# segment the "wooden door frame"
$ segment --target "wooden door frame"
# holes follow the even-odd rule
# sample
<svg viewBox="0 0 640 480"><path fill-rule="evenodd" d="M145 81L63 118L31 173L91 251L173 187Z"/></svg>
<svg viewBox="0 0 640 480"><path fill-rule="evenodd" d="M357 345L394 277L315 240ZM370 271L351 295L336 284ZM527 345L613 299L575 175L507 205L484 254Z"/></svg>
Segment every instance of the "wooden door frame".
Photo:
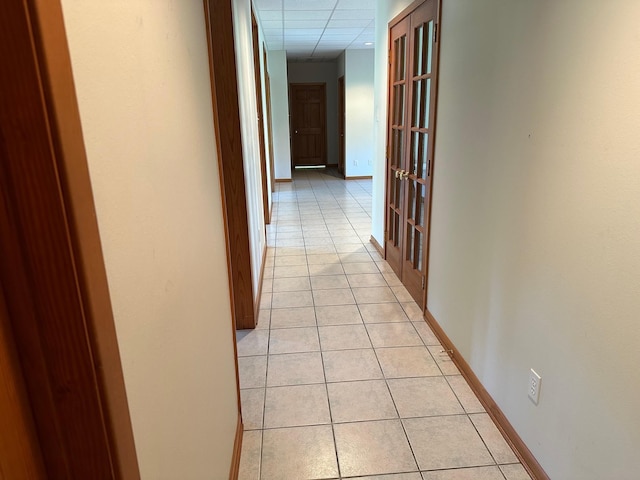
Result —
<svg viewBox="0 0 640 480"><path fill-rule="evenodd" d="M338 171L346 178L346 136L345 138L346 130L346 101L345 80L345 76L343 75L338 78L338 150Z"/></svg>
<svg viewBox="0 0 640 480"><path fill-rule="evenodd" d="M266 158L264 121L264 114L262 90L262 74L259 37L258 25L253 8L251 8L252 35L253 56L257 111L258 123L258 133L262 190L263 210L265 224L270 224L270 215L268 185L268 176Z"/></svg>
<svg viewBox="0 0 640 480"><path fill-rule="evenodd" d="M294 87L301 86L321 86L323 90L323 113L324 117L323 134L323 163L320 165L327 166L327 152L328 148L327 139L327 96L326 92L327 88L326 82L293 82L289 84L289 94L290 116L290 131L294 132L293 123L293 93ZM295 163L295 158L293 154L293 135L291 135L291 143L290 147L291 151L291 168L293 173L296 166Z"/></svg>
<svg viewBox="0 0 640 480"><path fill-rule="evenodd" d="M3 253L0 263L0 282L5 295L7 310L46 471L51 478L140 478L102 251L101 247L61 6L57 0L28 0L1 3L0 48L2 55L0 82L5 99L0 117L0 145L3 161L0 165L0 241Z"/></svg>
<svg viewBox="0 0 640 480"><path fill-rule="evenodd" d="M273 147L272 117L271 104L271 100L270 77L268 67L268 58L266 45L263 43L263 49L265 82L267 113L267 122L268 132L269 150L270 172L271 172L270 179L270 187L272 192L275 192L275 171Z"/></svg>
<svg viewBox="0 0 640 480"><path fill-rule="evenodd" d="M423 246L424 258L423 262L424 288L421 309L425 312L427 304L428 277L430 254L430 242L431 230L430 226L432 205L433 187L433 180L435 168L435 152L437 121L437 109L438 105L437 98L439 84L440 34L440 29L442 10L442 0L416 0L397 15L388 23L388 48L391 49L391 29L402 21L420 6L428 1L435 1L434 27L435 43L433 50L432 64L435 70L435 74L432 78L434 83L431 95L431 104L433 108L433 112L430 116L431 133L432 141L430 172L428 196L425 200L425 222L426 234L423 239ZM388 165L389 161L388 154L385 166L385 200L384 223L385 227L384 256L387 257L387 243L386 236L388 209ZM388 131L391 116L390 99L390 89L388 84L387 93L387 153L389 148ZM405 138L405 142L410 142L411 125L406 125L409 129L409 138ZM407 45L407 56L413 50L412 45ZM405 100L409 98L410 88L405 94ZM405 105L405 109L409 109L411 105ZM405 226L403 224L403 243ZM404 257L401 262L404 267ZM405 73L410 76L410 71ZM391 67L387 63L387 68ZM410 111L408 115L410 119Z"/></svg>

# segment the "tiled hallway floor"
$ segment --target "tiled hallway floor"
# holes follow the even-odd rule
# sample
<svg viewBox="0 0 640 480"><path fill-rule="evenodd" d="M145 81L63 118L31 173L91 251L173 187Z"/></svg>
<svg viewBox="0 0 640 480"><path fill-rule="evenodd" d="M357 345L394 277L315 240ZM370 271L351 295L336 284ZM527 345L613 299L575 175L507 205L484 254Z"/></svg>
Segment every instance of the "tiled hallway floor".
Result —
<svg viewBox="0 0 640 480"><path fill-rule="evenodd" d="M285 480L356 478L373 478L401 480L517 480L530 478L448 356L424 321L420 310L370 242L371 181L343 181L316 171L295 172L294 183L280 183L274 196L272 224L268 228L268 247L258 327L252 331L238 331L238 350L244 431L240 479Z"/></svg>

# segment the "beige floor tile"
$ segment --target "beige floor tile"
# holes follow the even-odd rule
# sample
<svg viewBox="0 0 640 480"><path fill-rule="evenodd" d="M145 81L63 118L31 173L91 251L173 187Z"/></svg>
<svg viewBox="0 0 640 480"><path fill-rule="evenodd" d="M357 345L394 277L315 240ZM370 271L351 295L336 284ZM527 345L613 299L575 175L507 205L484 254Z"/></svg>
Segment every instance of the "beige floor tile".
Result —
<svg viewBox="0 0 640 480"><path fill-rule="evenodd" d="M251 330L238 330L236 334L237 352L239 357L247 356L266 355L267 351L269 335L269 331L264 329L253 329Z"/></svg>
<svg viewBox="0 0 640 480"><path fill-rule="evenodd" d="M419 466L421 470L447 469L478 466L493 465L494 461L471 422L466 415L458 415L454 416L446 416L405 419L403 423Z"/></svg>
<svg viewBox="0 0 640 480"><path fill-rule="evenodd" d="M262 431L258 430L250 431L245 431L243 434L241 456L239 469L238 480L260 480L261 451L262 441Z"/></svg>
<svg viewBox="0 0 640 480"><path fill-rule="evenodd" d="M398 285L400 286L395 286L391 287L392 290L397 299L398 302L403 302L405 303L414 301L412 296L411 295L403 285Z"/></svg>
<svg viewBox="0 0 640 480"><path fill-rule="evenodd" d="M383 276L379 273L367 273L363 274L351 274L347 275L348 280L351 287L382 287L387 286L386 282Z"/></svg>
<svg viewBox="0 0 640 480"><path fill-rule="evenodd" d="M334 430L341 474L345 476L370 475L417 471L415 462L400 421L396 420L385 420L381 421L335 424Z"/></svg>
<svg viewBox="0 0 640 480"><path fill-rule="evenodd" d="M269 293L273 291L273 279L271 278L263 278L262 285L262 293ZM265 267L271 266L265 263Z"/></svg>
<svg viewBox="0 0 640 480"><path fill-rule="evenodd" d="M340 305L355 304L355 299L350 289L328 289L324 290L313 290L313 299L315 306Z"/></svg>
<svg viewBox="0 0 640 480"><path fill-rule="evenodd" d="M270 333L269 354L296 353L318 351L320 350L317 328L304 327L302 328L280 329L272 329Z"/></svg>
<svg viewBox="0 0 640 480"><path fill-rule="evenodd" d="M308 256L329 254L336 253L335 246L332 244L324 244L326 245L310 246L306 246L306 252ZM308 262L309 264L309 258Z"/></svg>
<svg viewBox="0 0 640 480"><path fill-rule="evenodd" d="M415 322L420 321L424 321L424 315L420 307L413 301L408 302L401 303L401 304L406 314L410 320Z"/></svg>
<svg viewBox="0 0 640 480"><path fill-rule="evenodd" d="M244 431L262 429L264 405L265 391L263 387L258 389L243 389L240 391L241 395L242 416Z"/></svg>
<svg viewBox="0 0 640 480"><path fill-rule="evenodd" d="M329 382L352 381L358 380L377 379L384 378L373 349L363 349L361 350L327 351L322 353L326 379Z"/></svg>
<svg viewBox="0 0 640 480"><path fill-rule="evenodd" d="M371 262L372 260L371 256L367 253L365 248L365 253L338 253L341 263L356 263ZM338 252L340 252L339 248L337 245Z"/></svg>
<svg viewBox="0 0 640 480"><path fill-rule="evenodd" d="M369 334L372 343L375 348L382 347L417 346L423 346L422 340L416 331L411 322L403 322L401 323L380 323L374 324L370 323L366 325L367 330Z"/></svg>
<svg viewBox="0 0 640 480"><path fill-rule="evenodd" d="M319 236L315 237L305 237L304 242L306 247L315 246L321 246L332 242L332 241L331 237L327 236L328 237L322 237Z"/></svg>
<svg viewBox="0 0 640 480"><path fill-rule="evenodd" d="M238 369L240 388L256 388L265 387L266 383L266 378L267 356L253 356L251 357L238 357Z"/></svg>
<svg viewBox="0 0 640 480"><path fill-rule="evenodd" d="M273 309L271 312L271 328L275 329L297 327L310 327L316 325L315 311L313 307L298 307L296 308L283 308Z"/></svg>
<svg viewBox="0 0 640 480"><path fill-rule="evenodd" d="M423 320L419 321L413 322L413 324L426 346L441 346L439 341L427 323Z"/></svg>
<svg viewBox="0 0 640 480"><path fill-rule="evenodd" d="M325 380L322 359L320 352L309 352L307 353L284 354L278 355L270 355L268 360L267 381L267 387L324 383Z"/></svg>
<svg viewBox="0 0 640 480"><path fill-rule="evenodd" d="M310 277L311 281L312 288L315 290L332 289L340 288L341 289L349 289L349 284L345 275L341 274L342 275L327 275Z"/></svg>
<svg viewBox="0 0 640 480"><path fill-rule="evenodd" d="M341 264L323 264L321 265L309 265L309 273L311 276L326 275L332 275L343 274L344 271Z"/></svg>
<svg viewBox="0 0 640 480"><path fill-rule="evenodd" d="M295 266L302 266L307 264L307 259L306 255L293 255L289 256L281 256L275 257L274 267Z"/></svg>
<svg viewBox="0 0 640 480"><path fill-rule="evenodd" d="M308 277L286 277L282 278L277 278L273 280L272 292L294 292L301 291L310 290L311 288L310 282ZM281 257L284 258L291 258L289 257Z"/></svg>
<svg viewBox="0 0 640 480"><path fill-rule="evenodd" d="M398 278L394 272L388 273L390 272L388 272L381 273L385 279L387 283L390 287L403 285L400 279Z"/></svg>
<svg viewBox="0 0 640 480"><path fill-rule="evenodd" d="M271 304L273 309L281 308L302 307L308 307L313 306L313 299L311 291L300 291L295 293L289 292L283 292L273 293L273 298Z"/></svg>
<svg viewBox="0 0 640 480"><path fill-rule="evenodd" d="M519 464L503 465L499 467L503 473L506 480L531 480L531 476L527 472L525 468L521 464L517 463Z"/></svg>
<svg viewBox="0 0 640 480"><path fill-rule="evenodd" d="M445 377L462 405L466 413L481 413L486 411L473 391L471 389L465 379L460 375L455 375Z"/></svg>
<svg viewBox="0 0 640 480"><path fill-rule="evenodd" d="M262 293L259 304L259 308L262 309L267 309L271 308L272 293L270 292L262 292Z"/></svg>
<svg viewBox="0 0 640 480"><path fill-rule="evenodd" d="M416 472L406 473L386 475L380 475L361 477L357 477L357 480L422 480L421 474Z"/></svg>
<svg viewBox="0 0 640 480"><path fill-rule="evenodd" d="M336 242L336 249L339 254L358 254L362 253L365 254L369 252L367 250L361 242L357 241L358 242L339 242L341 243ZM366 261L369 262L373 260L369 257Z"/></svg>
<svg viewBox="0 0 640 480"><path fill-rule="evenodd" d="M269 329L270 327L271 310L269 309L260 309L259 311L257 324L256 325L256 329Z"/></svg>
<svg viewBox="0 0 640 480"><path fill-rule="evenodd" d="M427 376L439 376L441 373L438 367L426 348L427 347L395 347L391 348L380 348L375 351L386 378L420 377Z"/></svg>
<svg viewBox="0 0 640 480"><path fill-rule="evenodd" d="M460 372L448 353L443 351L443 348L440 346L427 346L437 364L442 372L443 375L456 375L460 374Z"/></svg>
<svg viewBox="0 0 640 480"><path fill-rule="evenodd" d="M331 383L327 385L332 419L334 423L380 420L399 418L385 380L370 380L351 382Z"/></svg>
<svg viewBox="0 0 640 480"><path fill-rule="evenodd" d="M361 324L362 320L359 309L356 305L336 305L334 306L318 306L315 308L318 327L319 326L341 325L352 324Z"/></svg>
<svg viewBox="0 0 640 480"><path fill-rule="evenodd" d="M268 387L266 391L264 421L264 429L274 428L326 424L331 422L325 384L310 385L289 386L277 387Z"/></svg>
<svg viewBox="0 0 640 480"><path fill-rule="evenodd" d="M339 256L335 253L329 253L325 254L311 254L307 256L309 266L310 265L321 265L336 264L340 263Z"/></svg>
<svg viewBox="0 0 640 480"><path fill-rule="evenodd" d="M272 279L274 275L274 267L265 267L264 270L264 278L267 279Z"/></svg>
<svg viewBox="0 0 640 480"><path fill-rule="evenodd" d="M277 237L276 242L276 246L281 247L304 247L304 242L302 238L286 239L278 239Z"/></svg>
<svg viewBox="0 0 640 480"><path fill-rule="evenodd" d="M364 323L406 322L410 321L409 320L400 304L396 303L384 303L380 304L376 303L370 304L360 304L359 307Z"/></svg>
<svg viewBox="0 0 640 480"><path fill-rule="evenodd" d="M396 302L396 298L390 288L385 286L386 287L374 287L356 288L352 288L353 294L358 304L387 303L392 303Z"/></svg>
<svg viewBox="0 0 640 480"><path fill-rule="evenodd" d="M304 277L309 275L309 270L307 265L301 265L299 266L288 266L274 267L273 275L274 279L280 278L293 277Z"/></svg>
<svg viewBox="0 0 640 480"><path fill-rule="evenodd" d="M320 339L321 348L323 351L336 350L345 350L371 348L371 343L364 325L340 325L338 326L323 326L318 328Z"/></svg>
<svg viewBox="0 0 640 480"><path fill-rule="evenodd" d="M493 457L498 464L502 464L517 463L519 460L487 413L483 413L470 415L469 417L479 433Z"/></svg>
<svg viewBox="0 0 640 480"><path fill-rule="evenodd" d="M416 378L388 379L388 384L400 417L402 418L460 414L465 412L444 377L422 377Z"/></svg>
<svg viewBox="0 0 640 480"><path fill-rule="evenodd" d="M303 255L306 253L304 247L278 247L280 246L274 248L274 256L277 257L293 255Z"/></svg>
<svg viewBox="0 0 640 480"><path fill-rule="evenodd" d="M367 262L357 263L347 263L343 264L344 271L348 274L376 274L380 273L375 263L371 261Z"/></svg>
<svg viewBox="0 0 640 480"><path fill-rule="evenodd" d="M267 430L264 433L262 459L262 480L309 479L320 479L337 478L338 472L334 442L331 425Z"/></svg>
<svg viewBox="0 0 640 480"><path fill-rule="evenodd" d="M394 274L394 272L392 268L389 264L389 263L384 260L380 261L375 262L380 272Z"/></svg>
<svg viewBox="0 0 640 480"><path fill-rule="evenodd" d="M426 472L422 473L424 480L505 480L497 466L487 466L485 467L478 467L464 468Z"/></svg>

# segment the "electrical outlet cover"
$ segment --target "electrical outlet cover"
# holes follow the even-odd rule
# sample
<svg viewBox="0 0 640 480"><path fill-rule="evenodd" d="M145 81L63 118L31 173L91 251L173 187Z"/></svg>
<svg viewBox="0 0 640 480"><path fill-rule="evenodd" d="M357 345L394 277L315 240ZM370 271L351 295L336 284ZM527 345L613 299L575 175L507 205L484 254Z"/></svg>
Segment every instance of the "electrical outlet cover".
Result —
<svg viewBox="0 0 640 480"><path fill-rule="evenodd" d="M528 387L528 395L535 405L538 405L540 392L541 382L541 377L531 368L530 373Z"/></svg>

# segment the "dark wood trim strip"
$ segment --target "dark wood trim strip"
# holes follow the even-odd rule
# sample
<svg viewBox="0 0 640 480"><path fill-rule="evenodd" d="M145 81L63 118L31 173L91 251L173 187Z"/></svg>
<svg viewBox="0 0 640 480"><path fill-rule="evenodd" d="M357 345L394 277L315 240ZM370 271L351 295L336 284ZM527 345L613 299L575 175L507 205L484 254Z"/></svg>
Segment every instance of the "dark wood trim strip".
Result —
<svg viewBox="0 0 640 480"><path fill-rule="evenodd" d="M101 250L89 252L99 240L60 1L29 0L22 2L3 2L0 13L1 87L5 107L0 112L0 187L0 280L4 293L47 473L52 478L139 478L131 428L106 281Z"/></svg>
<svg viewBox="0 0 640 480"><path fill-rule="evenodd" d="M398 23L402 20L409 15L420 6L428 0L416 0L405 8L391 20L388 24L389 28ZM442 0L437 0L440 1Z"/></svg>
<svg viewBox="0 0 640 480"><path fill-rule="evenodd" d="M263 284L266 261L267 247L266 242L262 254L262 259L261 268L258 285L258 293L255 302L254 308L256 321L256 325L257 325L259 318L260 303L261 299L262 289Z"/></svg>
<svg viewBox="0 0 640 480"><path fill-rule="evenodd" d="M294 181L290 178L276 178L275 181L277 183L288 183Z"/></svg>
<svg viewBox="0 0 640 480"><path fill-rule="evenodd" d="M210 62L210 70L214 121L222 196L231 294L233 307L232 312L234 316L237 329L255 328L255 322L250 245L241 136L234 41L232 5L230 0L204 0L206 25Z"/></svg>
<svg viewBox="0 0 640 480"><path fill-rule="evenodd" d="M383 248L373 236L371 236L370 239L370 243L372 243L380 255L384 258L384 250Z"/></svg>
<svg viewBox="0 0 640 480"><path fill-rule="evenodd" d="M493 399L484 387L469 365L449 338L429 310L425 309L425 320L445 349L451 351L450 356L486 410L516 454L529 474L536 480L549 480L549 477Z"/></svg>
<svg viewBox="0 0 640 480"><path fill-rule="evenodd" d="M232 459L229 478L231 480L237 480L239 475L239 471L240 465L242 448L243 432L243 425L242 418L240 414L238 414L238 418L233 450Z"/></svg>
<svg viewBox="0 0 640 480"><path fill-rule="evenodd" d="M350 176L343 178L346 180L365 180L374 178L370 175L367 175L363 176Z"/></svg>

